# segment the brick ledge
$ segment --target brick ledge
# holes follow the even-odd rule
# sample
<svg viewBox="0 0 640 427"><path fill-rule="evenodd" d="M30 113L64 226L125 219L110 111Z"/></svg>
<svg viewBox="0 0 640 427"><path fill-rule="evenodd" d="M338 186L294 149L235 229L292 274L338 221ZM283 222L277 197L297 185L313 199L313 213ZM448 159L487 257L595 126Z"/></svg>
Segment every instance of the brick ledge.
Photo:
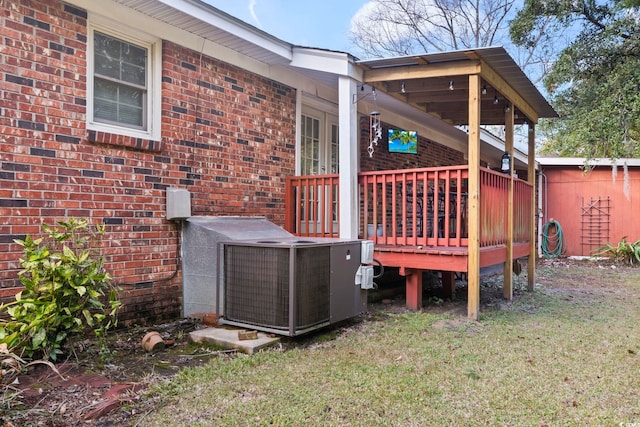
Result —
<svg viewBox="0 0 640 427"><path fill-rule="evenodd" d="M134 149L156 152L161 152L163 149L163 145L162 141L157 141L121 135L103 131L87 130L87 139L91 142L118 146L122 146Z"/></svg>

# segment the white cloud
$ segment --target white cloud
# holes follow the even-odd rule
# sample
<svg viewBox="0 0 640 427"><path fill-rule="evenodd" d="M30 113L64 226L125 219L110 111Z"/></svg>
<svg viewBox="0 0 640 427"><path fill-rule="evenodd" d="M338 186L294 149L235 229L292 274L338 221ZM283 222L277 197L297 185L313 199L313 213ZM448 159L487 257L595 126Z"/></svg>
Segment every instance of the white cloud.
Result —
<svg viewBox="0 0 640 427"><path fill-rule="evenodd" d="M257 0L250 0L249 3L249 12L251 16L254 21L256 26L261 28L262 26L258 17L256 10Z"/></svg>
<svg viewBox="0 0 640 427"><path fill-rule="evenodd" d="M374 1L368 1L362 6L360 8L351 18L350 23L350 27L353 31L356 22L361 21L367 19L372 14L375 9L376 5Z"/></svg>

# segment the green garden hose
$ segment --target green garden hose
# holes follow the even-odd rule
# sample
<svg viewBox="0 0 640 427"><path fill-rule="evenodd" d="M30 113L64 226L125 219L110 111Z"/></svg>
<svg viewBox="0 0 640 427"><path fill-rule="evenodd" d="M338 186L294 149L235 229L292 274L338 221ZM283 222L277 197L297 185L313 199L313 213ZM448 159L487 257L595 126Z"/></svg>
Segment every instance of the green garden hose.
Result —
<svg viewBox="0 0 640 427"><path fill-rule="evenodd" d="M542 253L545 258L558 258L564 251L564 238L561 225L556 220L552 219L544 224L542 232L542 240L541 245Z"/></svg>

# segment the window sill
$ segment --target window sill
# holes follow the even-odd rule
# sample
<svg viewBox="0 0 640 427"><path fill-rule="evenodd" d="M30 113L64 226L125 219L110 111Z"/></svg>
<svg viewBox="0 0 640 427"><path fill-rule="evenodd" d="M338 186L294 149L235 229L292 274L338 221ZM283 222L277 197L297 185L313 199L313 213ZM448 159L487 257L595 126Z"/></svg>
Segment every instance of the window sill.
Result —
<svg viewBox="0 0 640 427"><path fill-rule="evenodd" d="M87 135L89 141L91 142L135 149L154 152L161 152L163 149L163 145L162 141L156 141L147 139L116 134L115 133L92 130L88 130Z"/></svg>

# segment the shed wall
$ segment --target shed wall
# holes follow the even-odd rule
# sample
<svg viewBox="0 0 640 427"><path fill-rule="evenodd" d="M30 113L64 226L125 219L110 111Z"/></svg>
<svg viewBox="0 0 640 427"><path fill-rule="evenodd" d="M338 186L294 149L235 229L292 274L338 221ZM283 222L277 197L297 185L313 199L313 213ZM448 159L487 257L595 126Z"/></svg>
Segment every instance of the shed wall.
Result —
<svg viewBox="0 0 640 427"><path fill-rule="evenodd" d="M563 231L566 248L565 255L576 256L592 256L592 250L607 243L616 244L626 235L628 241L635 241L640 238L640 223L637 219L637 213L640 208L640 168L629 168L628 191L625 195L625 180L622 167L618 167L618 173L614 182L611 167L600 166L585 174L579 166L544 166L542 170L546 179L543 183L543 224L552 219L559 222Z"/></svg>

